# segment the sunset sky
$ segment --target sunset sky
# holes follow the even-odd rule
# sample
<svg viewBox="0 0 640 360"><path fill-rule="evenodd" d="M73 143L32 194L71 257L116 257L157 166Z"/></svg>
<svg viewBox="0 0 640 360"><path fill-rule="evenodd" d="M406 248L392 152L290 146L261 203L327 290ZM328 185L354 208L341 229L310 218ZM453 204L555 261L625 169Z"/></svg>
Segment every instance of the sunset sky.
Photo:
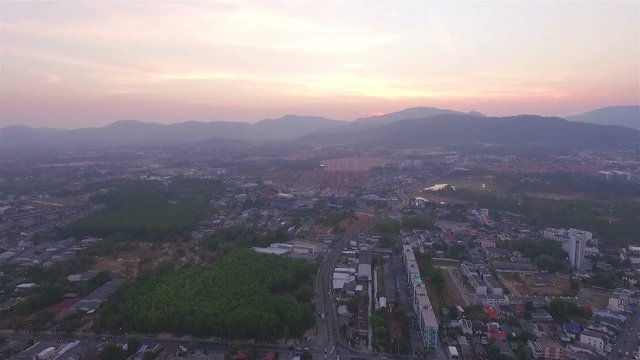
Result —
<svg viewBox="0 0 640 360"><path fill-rule="evenodd" d="M525 113L566 116L610 105L639 104L640 92L640 2L529 1L471 2L384 2L362 1L336 2L319 1L255 2L124 2L118 1L18 2L0 1L0 126L19 124L65 128L103 125L123 118L167 123L194 120L253 121L292 113L318 115L345 120L417 106L434 106L464 111L477 110L489 115L507 115Z"/></svg>

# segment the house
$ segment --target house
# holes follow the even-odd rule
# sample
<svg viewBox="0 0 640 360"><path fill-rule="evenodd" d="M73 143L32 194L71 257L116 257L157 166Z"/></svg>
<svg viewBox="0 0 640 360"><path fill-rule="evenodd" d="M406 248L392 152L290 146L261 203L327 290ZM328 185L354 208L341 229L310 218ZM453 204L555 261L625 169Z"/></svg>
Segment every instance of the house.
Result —
<svg viewBox="0 0 640 360"><path fill-rule="evenodd" d="M504 341L508 338L504 330L500 327L499 323L495 322L491 322L487 324L487 328L490 338L495 341Z"/></svg>
<svg viewBox="0 0 640 360"><path fill-rule="evenodd" d="M539 309L531 313L531 316L532 320L537 321L549 322L554 321L552 317L549 313L544 310Z"/></svg>
<svg viewBox="0 0 640 360"><path fill-rule="evenodd" d="M69 275L67 278L68 281L73 282L86 282L96 277L101 272L97 271L87 271L82 273Z"/></svg>
<svg viewBox="0 0 640 360"><path fill-rule="evenodd" d="M563 329L567 335L571 337L576 337L578 333L579 334L581 330L581 326L578 324L571 321L570 321L563 324Z"/></svg>
<svg viewBox="0 0 640 360"><path fill-rule="evenodd" d="M599 353L605 355L605 347L607 343L607 335L598 331L587 329L581 333L579 339L580 343L587 345L593 346L597 351Z"/></svg>
<svg viewBox="0 0 640 360"><path fill-rule="evenodd" d="M496 341L494 344L496 345L503 359L515 359L515 354L511 347L507 341Z"/></svg>
<svg viewBox="0 0 640 360"><path fill-rule="evenodd" d="M476 336L472 340L472 344L475 355L474 359L483 360L488 360L488 355L485 347L481 339L481 338Z"/></svg>
<svg viewBox="0 0 640 360"><path fill-rule="evenodd" d="M607 308L612 311L621 312L633 312L636 306L635 302L632 298L630 290L622 288L616 288L611 296L610 296Z"/></svg>
<svg viewBox="0 0 640 360"><path fill-rule="evenodd" d="M567 359L569 354L568 349L558 342L554 340L539 339L537 340L528 340L527 344L536 359L542 358L546 360L563 360Z"/></svg>
<svg viewBox="0 0 640 360"><path fill-rule="evenodd" d="M497 272L511 273L528 274L535 273L537 271L534 265L530 263L517 263L501 261L494 261L493 264Z"/></svg>
<svg viewBox="0 0 640 360"><path fill-rule="evenodd" d="M460 322L463 334L468 335L472 335L473 333L473 331L472 322L466 319L461 319Z"/></svg>

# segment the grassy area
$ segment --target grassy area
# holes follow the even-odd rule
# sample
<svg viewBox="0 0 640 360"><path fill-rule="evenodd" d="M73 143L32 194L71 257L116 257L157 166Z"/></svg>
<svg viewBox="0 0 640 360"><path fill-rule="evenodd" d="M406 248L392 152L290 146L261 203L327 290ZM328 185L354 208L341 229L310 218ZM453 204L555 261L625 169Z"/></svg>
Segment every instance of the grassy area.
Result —
<svg viewBox="0 0 640 360"><path fill-rule="evenodd" d="M445 280L445 285L444 306L451 306L456 305L464 306L468 305L464 299L464 297L460 293L454 282L455 281L452 277L451 273L445 269L443 269L444 276Z"/></svg>
<svg viewBox="0 0 640 360"><path fill-rule="evenodd" d="M223 185L217 182L195 179L177 179L166 185L160 182L150 181L131 181L118 183L106 193L95 196L94 202L105 205L103 209L67 226L62 231L64 235L79 236L85 235L104 236L118 233L122 233L140 237L149 240L166 240L178 238L188 238L211 198L222 191Z"/></svg>

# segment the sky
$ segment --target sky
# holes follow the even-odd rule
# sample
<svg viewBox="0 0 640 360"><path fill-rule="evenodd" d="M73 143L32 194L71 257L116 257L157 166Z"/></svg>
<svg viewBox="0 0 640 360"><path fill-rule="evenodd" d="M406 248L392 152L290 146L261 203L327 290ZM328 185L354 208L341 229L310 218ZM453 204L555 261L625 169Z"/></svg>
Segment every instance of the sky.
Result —
<svg viewBox="0 0 640 360"><path fill-rule="evenodd" d="M526 113L565 116L605 106L640 104L640 1L472 1L468 2L398 1L284 1L280 2L206 1L192 2L106 1L0 1L0 127L23 123L29 126L71 128L104 125L124 118L165 123L221 120L254 122L287 114L316 115L343 120L391 112L414 106L429 106L501 116Z"/></svg>

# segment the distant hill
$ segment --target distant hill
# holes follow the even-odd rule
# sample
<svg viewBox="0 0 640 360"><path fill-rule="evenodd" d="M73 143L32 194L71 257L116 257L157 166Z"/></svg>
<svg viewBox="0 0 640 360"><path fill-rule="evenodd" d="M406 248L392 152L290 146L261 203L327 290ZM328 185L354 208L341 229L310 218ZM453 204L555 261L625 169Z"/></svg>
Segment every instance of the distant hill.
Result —
<svg viewBox="0 0 640 360"><path fill-rule="evenodd" d="M615 125L640 130L640 105L630 105L628 106L614 106L593 110L580 115L568 116L566 118L567 120L604 125Z"/></svg>
<svg viewBox="0 0 640 360"><path fill-rule="evenodd" d="M70 130L43 128L34 129L26 126L11 126L0 129L0 146L5 147L62 146L83 146L152 145L174 145L208 140L213 138L222 139L260 139L281 140L295 138L313 132L338 128L344 126L345 122L320 117L288 115L281 118L263 120L253 125L248 123L219 121L213 122L200 122L192 121L174 124L162 124L129 120L121 120L102 127L82 128Z"/></svg>
<svg viewBox="0 0 640 360"><path fill-rule="evenodd" d="M244 136L252 125L247 123L227 122L187 122L169 125L129 120L122 120L102 127L84 128L70 130L34 128L23 126L12 126L0 129L0 146L5 147L14 147L83 146L154 145L169 145L208 140L213 137L232 138L240 138Z"/></svg>
<svg viewBox="0 0 640 360"><path fill-rule="evenodd" d="M357 125L379 125L390 124L400 120L429 118L434 116L446 114L465 114L465 113L457 111L445 109L441 109L432 107L414 107L395 112L382 115L357 119L354 123ZM484 117L484 115L475 111L471 111L468 115Z"/></svg>
<svg viewBox="0 0 640 360"><path fill-rule="evenodd" d="M254 135L259 138L274 139L291 139L314 132L329 130L339 129L345 126L349 122L328 119L323 117L310 116L287 115L283 117L275 119L267 119L257 122L253 127Z"/></svg>
<svg viewBox="0 0 640 360"><path fill-rule="evenodd" d="M300 141L315 143L338 143L358 146L380 146L401 148L450 145L459 144L492 144L512 147L541 146L566 149L583 149L603 146L607 147L624 148L637 145L640 140L640 132L614 126L605 126L567 121L561 118L526 115L507 117L481 117L459 114L444 114L427 118L402 120L375 128L343 133L331 133L315 134L304 137Z"/></svg>
<svg viewBox="0 0 640 360"><path fill-rule="evenodd" d="M290 115L275 119L265 119L254 124L222 121L208 122L192 121L174 124L162 124L129 120L121 120L105 126L68 130L45 128L36 129L25 126L12 126L0 129L0 148L50 147L80 147L174 145L205 141L242 140L292 140L323 144L330 143L400 147L416 147L436 145L490 143L511 146L529 146L534 143L546 146L575 149L598 146L624 147L640 140L638 132L615 126L605 126L538 116L488 117L476 112L466 113L443 109L420 107L374 117L360 119L350 122L333 120L322 117ZM595 111L630 113L634 111L612 110L608 108Z"/></svg>

